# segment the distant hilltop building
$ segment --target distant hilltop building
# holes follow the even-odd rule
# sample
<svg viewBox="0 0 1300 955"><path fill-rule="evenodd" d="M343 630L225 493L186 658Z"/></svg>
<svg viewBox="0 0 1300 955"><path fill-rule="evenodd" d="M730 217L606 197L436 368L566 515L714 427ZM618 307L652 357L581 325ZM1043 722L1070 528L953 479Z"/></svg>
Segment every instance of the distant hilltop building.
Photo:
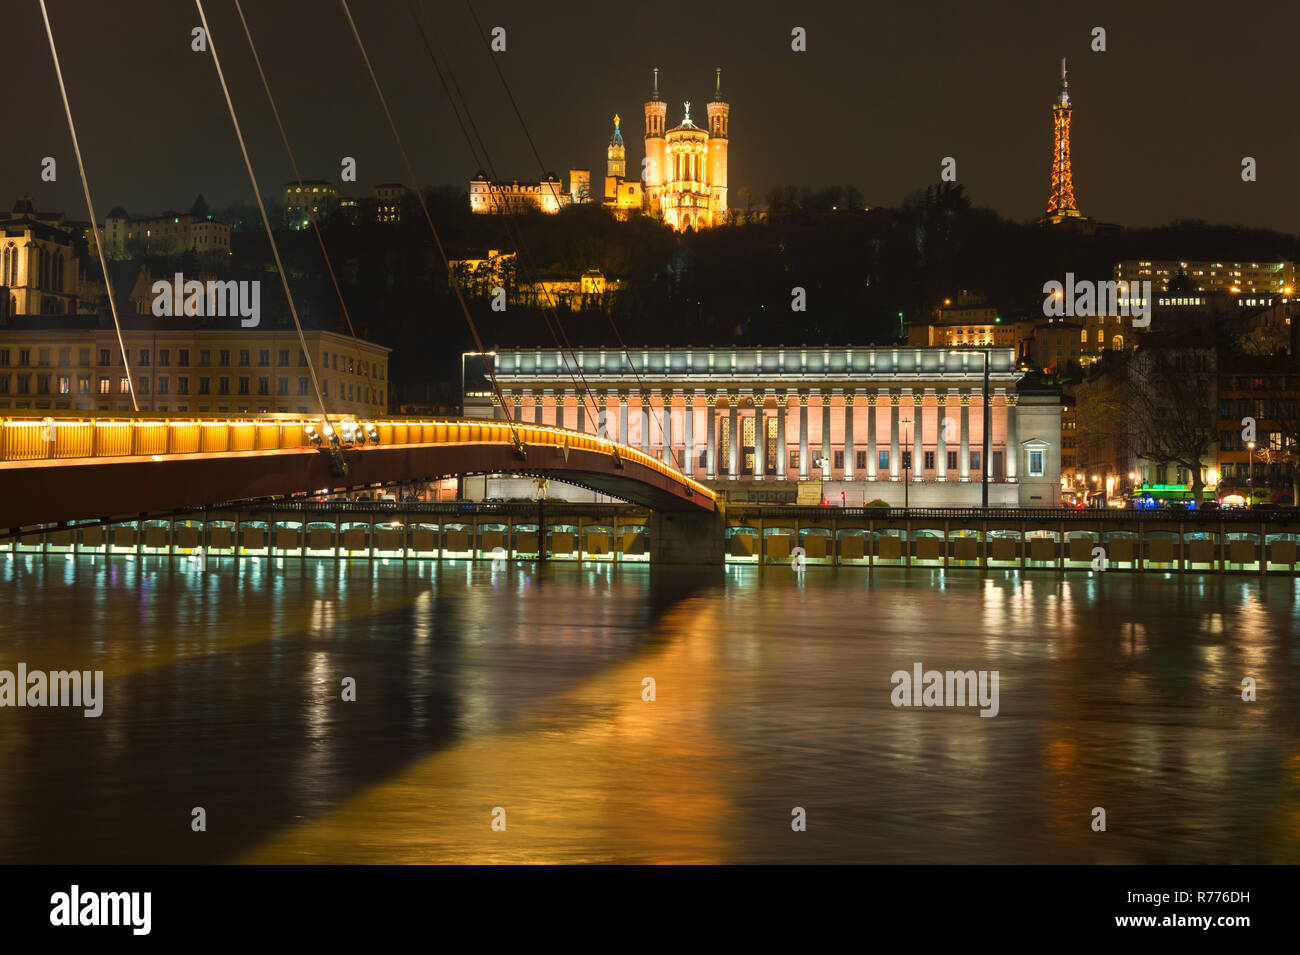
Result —
<svg viewBox="0 0 1300 955"><path fill-rule="evenodd" d="M607 150L602 204L622 220L640 210L660 218L674 230L706 228L722 221L728 209L729 104L722 99L720 69L715 71L715 96L706 106L707 124L704 129L692 122L690 101L683 102L683 119L679 125L666 129L668 104L660 98L656 67L651 98L645 105L645 156L639 173L629 176L620 115L614 115L614 129ZM469 184L470 208L474 214L498 214L537 210L552 214L569 205L592 201L590 170L570 169L570 190L552 174L540 182L494 182L480 171Z"/></svg>
<svg viewBox="0 0 1300 955"><path fill-rule="evenodd" d="M1041 221L1045 224L1058 225L1068 221L1078 225L1089 221L1078 211L1073 188L1071 157L1071 131L1072 109L1069 92L1066 59L1061 59L1061 85L1059 94L1053 106L1053 149L1051 173L1051 190L1045 216Z"/></svg>
<svg viewBox="0 0 1300 955"><path fill-rule="evenodd" d="M575 202L590 201L590 170L570 169L570 189L566 191L561 180L551 173L543 181L520 183L517 179L509 183L492 181L481 169L470 182L469 191L471 212L475 214L497 214L518 213L534 210L552 214Z"/></svg>
<svg viewBox="0 0 1300 955"><path fill-rule="evenodd" d="M308 229L313 219L319 222L327 220L339 206L339 189L331 183L323 180L306 180L300 183L296 181L286 183L283 187L283 202L286 228L296 231Z"/></svg>
<svg viewBox="0 0 1300 955"><path fill-rule="evenodd" d="M1235 293L1239 294L1268 293L1291 295L1295 285L1295 263L1288 261L1260 262L1228 262L1131 259L1116 263L1114 278L1122 283L1151 281L1153 289L1158 292L1182 291ZM1171 287L1179 284L1182 288Z"/></svg>
<svg viewBox="0 0 1300 955"><path fill-rule="evenodd" d="M103 233L106 258L116 260L125 259L137 254L152 255L175 255L190 252L217 255L229 255L231 226L210 216L206 201L200 194L188 212L164 212L155 216L133 218L119 205L106 215Z"/></svg>
<svg viewBox="0 0 1300 955"><path fill-rule="evenodd" d="M689 100L684 102L684 116L680 125L665 131L668 104L660 100L656 67L651 100L645 104L645 159L644 174L646 201L650 212L661 217L674 230L707 227L721 221L727 210L727 174L729 131L729 104L722 100L719 69L715 71L715 97L707 105L707 130L697 126L691 121Z"/></svg>

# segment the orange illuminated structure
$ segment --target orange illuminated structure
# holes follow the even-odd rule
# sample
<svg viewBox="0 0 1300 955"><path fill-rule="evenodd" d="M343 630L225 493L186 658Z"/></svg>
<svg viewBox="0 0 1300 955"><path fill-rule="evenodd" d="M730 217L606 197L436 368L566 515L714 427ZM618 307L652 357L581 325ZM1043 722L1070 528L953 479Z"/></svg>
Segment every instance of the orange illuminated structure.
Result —
<svg viewBox="0 0 1300 955"><path fill-rule="evenodd" d="M1072 110L1069 96L1066 60L1061 58L1061 89L1053 108L1053 123L1054 137L1051 179L1051 192L1043 223L1058 224L1068 219L1079 221L1086 220L1077 209L1073 188L1070 143L1070 129Z"/></svg>

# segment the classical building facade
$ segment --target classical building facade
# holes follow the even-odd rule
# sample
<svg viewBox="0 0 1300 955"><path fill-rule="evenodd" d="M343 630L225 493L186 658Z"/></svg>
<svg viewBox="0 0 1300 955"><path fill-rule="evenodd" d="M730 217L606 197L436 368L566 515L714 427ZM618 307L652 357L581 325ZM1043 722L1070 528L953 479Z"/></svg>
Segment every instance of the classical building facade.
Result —
<svg viewBox="0 0 1300 955"><path fill-rule="evenodd" d="M596 433L642 448L738 500L795 501L801 482L820 482L815 492L835 503L859 504L879 499L898 506L974 506L981 502L981 468L989 470L991 506L1052 506L1060 503L1060 395L1052 391L1021 389L1013 348L990 349L990 456L982 457L983 350L897 347L633 348L630 359L618 349L579 349L567 364L556 349L503 349L492 358L497 381L515 419ZM472 390L465 395L466 414L504 417L491 394ZM582 373L577 386L568 371L575 360Z"/></svg>

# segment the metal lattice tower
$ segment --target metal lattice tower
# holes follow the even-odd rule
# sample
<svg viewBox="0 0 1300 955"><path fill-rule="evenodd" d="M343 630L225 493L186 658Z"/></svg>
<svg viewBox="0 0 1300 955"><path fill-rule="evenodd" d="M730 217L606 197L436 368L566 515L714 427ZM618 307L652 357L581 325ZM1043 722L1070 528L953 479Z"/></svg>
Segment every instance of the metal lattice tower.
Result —
<svg viewBox="0 0 1300 955"><path fill-rule="evenodd" d="M1072 108L1069 97L1066 58L1061 59L1061 89L1053 108L1054 139L1051 178L1051 192L1045 216L1054 222L1066 217L1081 217L1076 205L1073 189L1070 146L1070 127Z"/></svg>

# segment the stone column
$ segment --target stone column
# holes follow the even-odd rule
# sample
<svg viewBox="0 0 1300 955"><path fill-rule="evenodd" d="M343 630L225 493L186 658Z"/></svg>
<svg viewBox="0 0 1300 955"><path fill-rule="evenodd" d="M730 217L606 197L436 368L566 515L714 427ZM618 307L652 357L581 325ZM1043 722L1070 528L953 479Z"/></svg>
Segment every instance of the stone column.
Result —
<svg viewBox="0 0 1300 955"><path fill-rule="evenodd" d="M899 481L901 471L899 406L901 395L892 391L889 395L890 405L890 481Z"/></svg>
<svg viewBox="0 0 1300 955"><path fill-rule="evenodd" d="M808 421L808 393L799 393L799 413L800 417L799 426L800 435L799 474L800 480L809 480L809 444Z"/></svg>
<svg viewBox="0 0 1300 955"><path fill-rule="evenodd" d="M670 465L674 463L674 456L671 414L673 396L669 393L661 395L661 434L662 446L661 460Z"/></svg>
<svg viewBox="0 0 1300 955"><path fill-rule="evenodd" d="M1018 434L1017 409L1018 394L1007 394L1005 398L1006 433L1004 457L1006 478L1009 482L1018 480L1019 447Z"/></svg>
<svg viewBox="0 0 1300 955"><path fill-rule="evenodd" d="M717 438L716 409L716 392L706 392L706 475L708 480L715 480L717 472L716 442Z"/></svg>
<svg viewBox="0 0 1300 955"><path fill-rule="evenodd" d="M617 392L616 401L618 408L618 442L625 445L628 444L628 425L629 421L628 394L626 391Z"/></svg>
<svg viewBox="0 0 1300 955"><path fill-rule="evenodd" d="M535 390L532 394L534 402L534 423L540 425L543 423L543 397L542 393Z"/></svg>
<svg viewBox="0 0 1300 955"><path fill-rule="evenodd" d="M777 439L778 458L776 464L776 475L779 480L784 480L786 476L786 466L788 458L788 449L786 443L786 420L788 416L788 393L782 392L778 398Z"/></svg>
<svg viewBox="0 0 1300 955"><path fill-rule="evenodd" d="M913 483L922 483L924 479L924 460L925 438L926 432L924 426L924 392L918 395L916 391L912 393L914 424L912 446L912 464L911 471Z"/></svg>
<svg viewBox="0 0 1300 955"><path fill-rule="evenodd" d="M763 480L766 462L765 457L766 452L765 429L766 423L764 409L765 396L757 393L754 398L755 446L755 455L753 480L758 481Z"/></svg>
<svg viewBox="0 0 1300 955"><path fill-rule="evenodd" d="M868 413L868 437L867 480L874 481L878 479L877 470L878 461L877 438L877 394L869 394Z"/></svg>
<svg viewBox="0 0 1300 955"><path fill-rule="evenodd" d="M651 440L650 436L651 428L651 397L649 393L642 393L640 410L641 418L641 449L649 455Z"/></svg>
<svg viewBox="0 0 1300 955"><path fill-rule="evenodd" d="M729 480L737 480L741 471L739 435L739 395L729 395L729 425L730 429L729 442L729 465L728 476Z"/></svg>
<svg viewBox="0 0 1300 955"><path fill-rule="evenodd" d="M853 433L854 423L854 413L855 393L849 390L845 395L844 420L844 479L850 481L854 479L855 472L854 449L854 437Z"/></svg>
<svg viewBox="0 0 1300 955"><path fill-rule="evenodd" d="M969 406L971 398L970 393L962 393L960 397L960 448L959 465L961 482L970 482L970 427Z"/></svg>
<svg viewBox="0 0 1300 955"><path fill-rule="evenodd" d="M822 409L822 454L823 460L822 477L824 481L831 478L831 466L833 462L831 447L831 413L830 394L824 389L821 393Z"/></svg>
<svg viewBox="0 0 1300 955"><path fill-rule="evenodd" d="M694 477L695 468L694 437L694 417L695 393L694 389L687 389L684 395L685 402L683 424L684 436L683 434L684 451L683 470L689 477Z"/></svg>
<svg viewBox="0 0 1300 955"><path fill-rule="evenodd" d="M947 390L937 394L937 420L936 455L936 480L940 482L946 482L947 476L946 456L947 452L947 438L945 422L947 418Z"/></svg>

